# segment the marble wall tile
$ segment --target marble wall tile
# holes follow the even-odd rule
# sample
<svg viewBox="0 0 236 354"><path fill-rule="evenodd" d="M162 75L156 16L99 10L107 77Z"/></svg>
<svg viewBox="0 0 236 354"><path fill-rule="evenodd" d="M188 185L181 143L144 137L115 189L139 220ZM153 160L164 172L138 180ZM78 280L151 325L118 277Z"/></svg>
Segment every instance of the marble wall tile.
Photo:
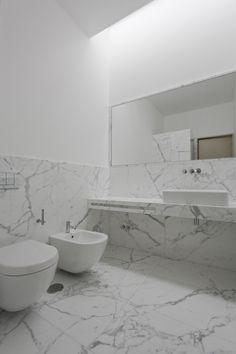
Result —
<svg viewBox="0 0 236 354"><path fill-rule="evenodd" d="M113 245L122 246L141 251L145 251L150 255L157 255L166 258L179 261L186 261L218 267L230 270L236 271L236 223L209 221L202 220L199 225L194 225L193 220L184 218L168 217L160 217L149 215L119 212L101 211L92 210L94 223L90 223L90 228L96 230L98 225L100 226L99 230L105 232L109 235L109 243Z"/></svg>
<svg viewBox="0 0 236 354"><path fill-rule="evenodd" d="M180 161L187 161L191 159L191 134L190 129L185 129L187 130L182 130L171 132L156 134L152 136L152 155L151 162L157 162Z"/></svg>
<svg viewBox="0 0 236 354"><path fill-rule="evenodd" d="M231 223L212 221L201 221L199 225L194 225L192 220L188 219L176 218L171 217L166 219L165 226L166 247L165 251L165 255L167 258L179 260L186 260L197 263L204 264L232 270L236 270L236 223Z"/></svg>
<svg viewBox="0 0 236 354"><path fill-rule="evenodd" d="M12 169L20 171L17 177L19 188L15 190L0 191L0 246L15 242L24 239L30 238L47 242L49 234L60 232L65 229L65 221L69 220L78 227L108 233L110 244L128 247L137 250L145 250L150 253L173 259L190 261L212 265L228 269L236 270L236 227L234 223L212 222L203 219L199 226L194 226L191 219L173 217L114 212L87 210L87 198L105 197L109 195L147 197L160 197L162 192L163 188L219 188L229 190L231 201L236 201L236 159L185 162L179 163L152 164L111 168L110 173L108 168L93 167L14 157L1 156L0 161L0 171ZM183 175L182 168L199 167L203 170L201 175ZM45 209L46 224L42 225L35 222L40 216L41 208Z"/></svg>
<svg viewBox="0 0 236 354"><path fill-rule="evenodd" d="M111 168L111 175L110 188L111 196L127 197L162 198L162 191L165 189L220 189L228 191L230 202L236 202L236 158L231 159L225 159L198 161L189 161L174 163L167 163L145 164L114 167ZM193 220L189 220L183 217L180 218L174 217L174 212L172 217L161 217L164 225L161 233L159 226L151 227L151 223L147 215L136 215L135 220L136 229L144 230L150 233L153 239L158 240L162 245L158 247L153 245L153 251L164 257L180 260L186 260L215 266L233 270L236 270L236 224L230 223L202 220L199 226L193 226ZM142 242L138 241L140 231L133 232L132 235L135 240L131 240L130 234L125 230L121 230L121 225L131 220L134 216L120 213L110 213L110 239L112 243L137 248L150 249L150 245L146 244L144 236ZM183 169L198 168L202 170L202 174L183 174Z"/></svg>
<svg viewBox="0 0 236 354"><path fill-rule="evenodd" d="M204 160L198 161L198 160L179 162L134 165L114 167L111 168L111 172L110 191L112 196L142 197L161 198L163 189L179 189L183 188L202 189L219 189L229 191L230 201L236 201L236 158L230 158L232 159ZM188 174L183 174L184 169L196 168L200 167L202 171L201 175L196 174L192 175Z"/></svg>
<svg viewBox="0 0 236 354"><path fill-rule="evenodd" d="M164 247L165 240L164 227L164 218L155 216L129 213L116 213L111 212L109 216L110 216L109 235L111 243L117 245L123 246L131 248L149 251L159 254L161 253L160 249Z"/></svg>
<svg viewBox="0 0 236 354"><path fill-rule="evenodd" d="M86 228L86 223L88 218L87 199L92 196L96 197L103 196L109 193L109 169L105 168L85 166L31 159L16 157L10 157L2 156L0 159L0 171L12 169L19 171L17 177L17 181L19 188L15 190L0 191L0 246L2 246L16 241L22 239L30 238L46 242L50 234L64 231L66 220L70 220L73 225ZM42 207L45 209L45 216L46 222L43 226L35 221L40 217Z"/></svg>
<svg viewBox="0 0 236 354"><path fill-rule="evenodd" d="M108 235L109 237L110 227L110 215L108 212L101 210L96 210L90 209L92 210L88 210L88 216L86 222L87 229L93 231L98 232L102 232Z"/></svg>

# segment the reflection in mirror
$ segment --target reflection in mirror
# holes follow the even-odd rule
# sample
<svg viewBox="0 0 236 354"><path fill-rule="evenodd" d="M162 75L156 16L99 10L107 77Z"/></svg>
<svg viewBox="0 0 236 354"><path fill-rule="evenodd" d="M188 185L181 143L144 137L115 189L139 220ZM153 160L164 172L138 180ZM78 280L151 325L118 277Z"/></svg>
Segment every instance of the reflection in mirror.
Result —
<svg viewBox="0 0 236 354"><path fill-rule="evenodd" d="M236 74L232 73L168 91L112 107L112 165L134 164L143 163L178 161L184 161L194 159L204 159L227 158L236 156L236 143L234 138L236 131L236 112L235 105L236 96L235 92Z"/></svg>

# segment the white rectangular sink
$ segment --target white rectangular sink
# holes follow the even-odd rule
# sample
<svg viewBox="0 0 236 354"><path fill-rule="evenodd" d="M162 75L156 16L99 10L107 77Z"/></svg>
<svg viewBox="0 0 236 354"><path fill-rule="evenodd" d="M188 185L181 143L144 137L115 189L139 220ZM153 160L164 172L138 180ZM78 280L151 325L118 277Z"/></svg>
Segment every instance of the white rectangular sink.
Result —
<svg viewBox="0 0 236 354"><path fill-rule="evenodd" d="M193 190L181 189L177 190L176 188L172 190L163 190L163 203L188 204L198 205L221 206L228 206L228 192L221 190Z"/></svg>

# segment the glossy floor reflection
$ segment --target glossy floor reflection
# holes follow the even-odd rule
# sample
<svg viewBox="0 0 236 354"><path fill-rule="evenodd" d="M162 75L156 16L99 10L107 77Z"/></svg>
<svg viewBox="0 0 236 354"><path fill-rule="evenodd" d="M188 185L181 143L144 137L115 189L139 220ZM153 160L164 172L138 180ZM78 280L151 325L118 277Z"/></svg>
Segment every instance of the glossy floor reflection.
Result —
<svg viewBox="0 0 236 354"><path fill-rule="evenodd" d="M0 312L0 354L111 354L116 353L120 354L185 353L207 353L211 354L236 353L236 273L219 269L179 261L173 261L142 253L126 248L109 246L101 262L90 271L79 275L73 275L63 272L57 272L55 281L64 284L64 290L55 294L46 294L33 308L13 314Z"/></svg>

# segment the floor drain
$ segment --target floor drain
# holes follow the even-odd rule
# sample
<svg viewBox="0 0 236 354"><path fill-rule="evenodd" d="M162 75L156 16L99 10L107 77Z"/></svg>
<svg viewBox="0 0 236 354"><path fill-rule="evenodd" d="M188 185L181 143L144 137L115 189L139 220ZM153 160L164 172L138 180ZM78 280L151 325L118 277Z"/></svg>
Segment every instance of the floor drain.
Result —
<svg viewBox="0 0 236 354"><path fill-rule="evenodd" d="M53 283L55 284L51 284L48 289L47 292L47 293L52 294L56 293L57 292L62 291L64 287L63 284L59 283Z"/></svg>

